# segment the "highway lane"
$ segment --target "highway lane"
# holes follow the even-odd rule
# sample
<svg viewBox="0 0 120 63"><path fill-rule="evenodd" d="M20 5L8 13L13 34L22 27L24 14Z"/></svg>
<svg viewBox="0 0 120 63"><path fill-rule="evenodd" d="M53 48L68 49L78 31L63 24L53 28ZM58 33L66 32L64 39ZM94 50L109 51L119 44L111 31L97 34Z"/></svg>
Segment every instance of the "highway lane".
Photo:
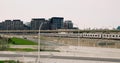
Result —
<svg viewBox="0 0 120 63"><path fill-rule="evenodd" d="M74 60L85 60L94 61L98 61L111 62L120 62L120 59L110 58L103 58L89 57L82 57L68 56L61 56L47 55L40 55L41 58L48 58L57 59L61 59ZM0 54L0 57L23 57L23 55L21 54ZM25 55L24 53L24 57L31 57L36 58L38 56L36 55Z"/></svg>
<svg viewBox="0 0 120 63"><path fill-rule="evenodd" d="M63 44L56 42L51 41L41 40L41 44L43 44L49 46L65 46L65 44ZM38 42L38 39L32 38L26 38L29 40L36 42Z"/></svg>

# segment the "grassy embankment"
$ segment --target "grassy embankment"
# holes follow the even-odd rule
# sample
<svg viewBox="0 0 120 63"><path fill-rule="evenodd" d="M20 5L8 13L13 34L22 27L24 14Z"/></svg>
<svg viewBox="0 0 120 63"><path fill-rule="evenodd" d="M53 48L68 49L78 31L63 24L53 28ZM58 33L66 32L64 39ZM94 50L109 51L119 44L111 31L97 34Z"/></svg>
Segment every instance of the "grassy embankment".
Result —
<svg viewBox="0 0 120 63"><path fill-rule="evenodd" d="M20 38L17 38L13 37L15 38L10 38L9 41L10 44L17 45L36 45L38 44L34 42L29 40Z"/></svg>
<svg viewBox="0 0 120 63"><path fill-rule="evenodd" d="M9 41L10 46L15 45L36 45L38 44L34 42L26 39L19 38L13 37L14 38L9 38L8 43ZM33 51L37 51L37 49L25 48L8 48L5 50L10 51L28 51L26 52Z"/></svg>
<svg viewBox="0 0 120 63"><path fill-rule="evenodd" d="M7 60L3 61L0 61L0 63L21 63L19 61Z"/></svg>
<svg viewBox="0 0 120 63"><path fill-rule="evenodd" d="M20 38L17 38L13 37L15 38L10 38L9 40L9 44L14 45L37 45L37 43L29 40ZM37 51L38 49L25 48L7 48L7 51L24 51L28 52L33 51ZM50 50L40 49L40 51L49 51L60 52L57 50ZM42 43L41 45L43 45Z"/></svg>
<svg viewBox="0 0 120 63"><path fill-rule="evenodd" d="M29 52L38 51L38 49L25 48L7 48L7 51L22 51ZM44 51L53 52L61 52L58 50L48 50L40 49L40 51Z"/></svg>

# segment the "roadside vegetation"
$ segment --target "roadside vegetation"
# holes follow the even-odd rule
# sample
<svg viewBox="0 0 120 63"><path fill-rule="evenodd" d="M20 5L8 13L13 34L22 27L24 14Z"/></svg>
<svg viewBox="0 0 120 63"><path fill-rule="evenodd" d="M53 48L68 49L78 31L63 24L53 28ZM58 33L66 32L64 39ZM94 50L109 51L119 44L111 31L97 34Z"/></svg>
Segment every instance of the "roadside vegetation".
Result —
<svg viewBox="0 0 120 63"><path fill-rule="evenodd" d="M14 38L9 38L8 42L9 40L9 44L18 45L36 45L38 44L34 42L26 39L19 38L13 37Z"/></svg>
<svg viewBox="0 0 120 63"><path fill-rule="evenodd" d="M7 48L6 51L25 51L26 52L37 51L37 49L25 48Z"/></svg>
<svg viewBox="0 0 120 63"><path fill-rule="evenodd" d="M15 44L15 46L19 45L23 45L27 46L31 45L29 46L33 45L37 46L38 43L25 39L13 37L14 38L10 38L0 37L0 51L20 51L24 52L22 51L29 52L38 51L38 49L37 48L33 49L35 48L28 48L30 47L26 48L13 48L10 46L14 46ZM54 50L50 49L50 51L48 47L48 49L44 48L41 48L40 51L44 51L55 52L59 52L59 50ZM43 45L40 47L44 46L43 47L46 45L41 43L40 45Z"/></svg>
<svg viewBox="0 0 120 63"><path fill-rule="evenodd" d="M0 63L20 63L22 62L10 60L3 60L5 61L0 61Z"/></svg>
<svg viewBox="0 0 120 63"><path fill-rule="evenodd" d="M25 48L7 48L6 51L19 51L24 52L22 51L29 52L38 51L38 49ZM40 49L40 51L44 51L55 52L61 52L58 50L50 50Z"/></svg>
<svg viewBox="0 0 120 63"><path fill-rule="evenodd" d="M6 38L4 38L0 37L0 51L3 50L4 50L9 47L8 43Z"/></svg>
<svg viewBox="0 0 120 63"><path fill-rule="evenodd" d="M42 49L39 51L43 51L54 52L61 52L58 50L48 50Z"/></svg>

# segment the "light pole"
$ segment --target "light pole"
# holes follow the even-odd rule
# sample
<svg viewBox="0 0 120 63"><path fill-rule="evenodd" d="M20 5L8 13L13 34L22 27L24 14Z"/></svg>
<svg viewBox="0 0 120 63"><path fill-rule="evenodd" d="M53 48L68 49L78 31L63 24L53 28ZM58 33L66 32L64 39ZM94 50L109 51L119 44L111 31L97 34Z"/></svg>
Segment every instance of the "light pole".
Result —
<svg viewBox="0 0 120 63"><path fill-rule="evenodd" d="M38 39L38 56L37 63L40 63L40 30L43 24L42 22L39 27Z"/></svg>
<svg viewBox="0 0 120 63"><path fill-rule="evenodd" d="M77 44L75 42L75 46L73 45L74 50L75 49L78 49L80 37L79 31L79 27L77 30L77 34L75 32L75 38L77 36ZM78 25L77 24L73 24L76 25L78 28ZM76 29L75 30L76 32ZM73 32L73 34L74 34L74 33ZM77 47L76 48L76 46L77 46ZM75 40L76 40L76 39L75 39Z"/></svg>
<svg viewBox="0 0 120 63"><path fill-rule="evenodd" d="M77 43L78 45L76 46L79 46L79 37L80 39L79 31L79 27L77 31L78 32L77 35L78 40L77 38ZM75 25L78 27L78 25L76 23Z"/></svg>
<svg viewBox="0 0 120 63"><path fill-rule="evenodd" d="M79 45L79 38L80 40L79 28L78 29L78 47Z"/></svg>

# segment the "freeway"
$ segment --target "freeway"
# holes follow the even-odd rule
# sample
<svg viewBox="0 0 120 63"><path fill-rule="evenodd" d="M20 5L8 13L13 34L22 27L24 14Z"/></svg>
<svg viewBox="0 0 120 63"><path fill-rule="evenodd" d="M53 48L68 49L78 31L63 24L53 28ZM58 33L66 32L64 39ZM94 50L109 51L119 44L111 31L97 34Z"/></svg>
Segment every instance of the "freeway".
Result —
<svg viewBox="0 0 120 63"><path fill-rule="evenodd" d="M56 56L52 55L54 56L46 55L40 55L41 58L46 58L50 57L48 58L58 59L62 59L75 60L85 60L94 61L98 61L111 62L120 62L120 59L108 58L104 58L90 57L82 57L68 56ZM0 54L0 57L22 57L23 55L21 54ZM24 55L25 57L35 57L36 59L37 55Z"/></svg>

